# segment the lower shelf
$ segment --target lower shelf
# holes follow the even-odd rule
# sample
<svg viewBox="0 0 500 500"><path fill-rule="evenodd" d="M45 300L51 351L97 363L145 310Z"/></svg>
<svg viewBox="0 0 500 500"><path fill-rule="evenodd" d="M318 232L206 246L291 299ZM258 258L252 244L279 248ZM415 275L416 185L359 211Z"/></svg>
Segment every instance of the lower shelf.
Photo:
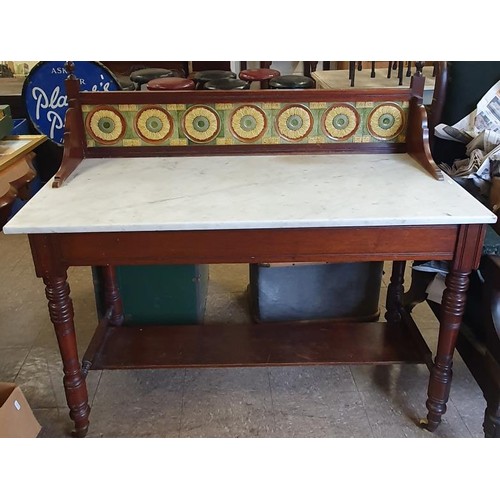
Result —
<svg viewBox="0 0 500 500"><path fill-rule="evenodd" d="M89 369L165 368L174 367L220 367L338 364L366 364L421 363L430 364L431 354L410 316L405 314L404 320L398 324L380 323L336 323L332 322L243 324L239 325L127 326L101 328L97 330L100 337L87 352L82 360Z"/></svg>

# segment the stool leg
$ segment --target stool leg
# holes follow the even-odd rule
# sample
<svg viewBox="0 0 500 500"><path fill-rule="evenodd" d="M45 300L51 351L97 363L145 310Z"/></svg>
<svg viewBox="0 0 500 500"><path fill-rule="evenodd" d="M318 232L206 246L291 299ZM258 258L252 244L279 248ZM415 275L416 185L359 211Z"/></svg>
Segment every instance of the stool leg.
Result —
<svg viewBox="0 0 500 500"><path fill-rule="evenodd" d="M405 62L401 61L399 62L398 63L398 73L399 85L401 86L403 83L403 77L404 63Z"/></svg>
<svg viewBox="0 0 500 500"><path fill-rule="evenodd" d="M349 63L349 78L351 82L349 86L354 87L355 74L356 68L356 62L352 61L350 62Z"/></svg>

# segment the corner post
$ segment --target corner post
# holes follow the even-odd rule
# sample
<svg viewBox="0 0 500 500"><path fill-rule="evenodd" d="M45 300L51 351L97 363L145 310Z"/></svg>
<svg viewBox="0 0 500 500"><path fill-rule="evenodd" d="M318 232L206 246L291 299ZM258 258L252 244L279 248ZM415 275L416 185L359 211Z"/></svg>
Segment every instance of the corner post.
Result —
<svg viewBox="0 0 500 500"><path fill-rule="evenodd" d="M54 178L52 185L53 188L59 188L74 170L85 156L85 145L83 125L83 118L79 98L80 84L74 73L75 66L73 62L67 62L64 67L68 73L68 77L65 81L66 92L69 106L65 117L64 150L63 157L61 165Z"/></svg>

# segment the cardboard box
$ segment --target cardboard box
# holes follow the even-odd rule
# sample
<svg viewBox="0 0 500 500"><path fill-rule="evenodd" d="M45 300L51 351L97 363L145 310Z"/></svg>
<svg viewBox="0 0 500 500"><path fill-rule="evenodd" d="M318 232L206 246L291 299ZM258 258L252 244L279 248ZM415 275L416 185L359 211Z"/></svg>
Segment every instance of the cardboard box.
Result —
<svg viewBox="0 0 500 500"><path fill-rule="evenodd" d="M6 383L0 382L0 438L30 438L37 437L41 428L19 386L13 383Z"/></svg>

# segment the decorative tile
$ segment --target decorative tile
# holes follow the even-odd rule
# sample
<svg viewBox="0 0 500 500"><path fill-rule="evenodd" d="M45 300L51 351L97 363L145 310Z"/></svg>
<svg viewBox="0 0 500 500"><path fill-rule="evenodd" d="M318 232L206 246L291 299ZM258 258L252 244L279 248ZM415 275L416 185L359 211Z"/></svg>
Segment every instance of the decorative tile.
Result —
<svg viewBox="0 0 500 500"><path fill-rule="evenodd" d="M82 107L86 130L88 147L114 146L121 147L137 147L157 145L166 146L197 146L266 145L321 144L342 142L349 143L371 143L384 142L403 143L406 138L406 128L409 102L301 102L297 103L281 102L230 103L141 105L133 104L121 104L114 106L98 106L86 105Z"/></svg>
<svg viewBox="0 0 500 500"><path fill-rule="evenodd" d="M395 103L383 103L372 109L368 117L367 122L368 130L373 137L377 139L387 141L395 138L402 132L405 125L405 115L403 109Z"/></svg>

